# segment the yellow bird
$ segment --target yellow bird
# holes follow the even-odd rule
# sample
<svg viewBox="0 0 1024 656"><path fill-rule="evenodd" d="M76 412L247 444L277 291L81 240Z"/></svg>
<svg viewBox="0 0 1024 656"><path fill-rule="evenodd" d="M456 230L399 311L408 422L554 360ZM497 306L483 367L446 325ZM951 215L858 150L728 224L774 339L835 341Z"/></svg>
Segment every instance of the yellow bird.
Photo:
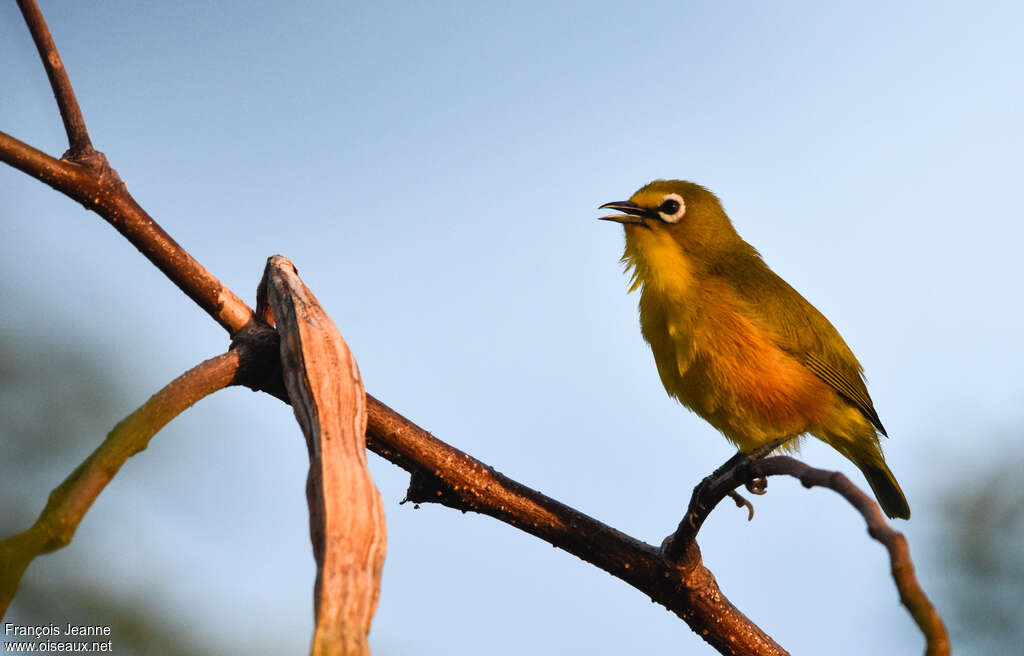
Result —
<svg viewBox="0 0 1024 656"><path fill-rule="evenodd" d="M711 424L745 452L786 439L785 448L796 448L798 437L809 433L833 447L859 467L888 517L910 518L910 508L896 480L884 461L878 434L886 435L865 385L861 366L834 326L813 306L765 264L758 251L739 236L714 193L694 183L677 180L657 180L636 191L629 200L601 205L621 213L599 218L623 224L625 232L624 264L632 277L630 292L640 289L639 311L642 334L653 352L660 378L667 392Z"/></svg>

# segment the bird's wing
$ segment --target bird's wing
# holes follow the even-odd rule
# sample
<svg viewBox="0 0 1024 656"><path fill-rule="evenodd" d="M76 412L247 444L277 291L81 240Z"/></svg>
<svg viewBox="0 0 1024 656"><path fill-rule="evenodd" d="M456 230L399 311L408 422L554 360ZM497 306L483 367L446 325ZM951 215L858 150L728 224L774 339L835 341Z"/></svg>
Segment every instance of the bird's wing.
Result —
<svg viewBox="0 0 1024 656"><path fill-rule="evenodd" d="M862 376L859 372L852 377L845 375L827 362L823 361L813 353L807 353L802 357L801 363L857 407L865 416L883 435L887 434L874 408Z"/></svg>
<svg viewBox="0 0 1024 656"><path fill-rule="evenodd" d="M780 346L795 357L812 372L861 411L868 420L885 436L885 430L875 410L864 381L861 365L833 325L809 302L765 264L756 250L744 243L745 248L715 263L712 273L718 273L731 283L754 316L775 332Z"/></svg>

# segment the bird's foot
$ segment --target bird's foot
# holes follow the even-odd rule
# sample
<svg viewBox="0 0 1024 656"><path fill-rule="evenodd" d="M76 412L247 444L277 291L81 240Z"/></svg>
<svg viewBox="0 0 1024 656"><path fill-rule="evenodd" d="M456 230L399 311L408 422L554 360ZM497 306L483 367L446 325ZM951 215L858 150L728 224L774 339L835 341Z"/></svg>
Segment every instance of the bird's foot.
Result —
<svg viewBox="0 0 1024 656"><path fill-rule="evenodd" d="M748 521L752 521L754 514L754 508L751 502L741 495L733 490L733 491L728 492L728 496L736 503L737 507L741 508L745 507L748 511Z"/></svg>
<svg viewBox="0 0 1024 656"><path fill-rule="evenodd" d="M729 459L712 474L712 478L716 479L726 474L733 475L740 472L754 463L766 457L793 438L781 438L757 447L751 451L739 452ZM749 480L745 485L746 489L753 494L760 495L766 493L767 481L762 476Z"/></svg>
<svg viewBox="0 0 1024 656"><path fill-rule="evenodd" d="M720 501L727 497L731 498L739 508L747 508L749 521L754 517L754 507L749 501L733 489L742 481L750 493L759 495L765 493L768 481L763 477L751 477L749 471L745 472L752 464L764 458L776 449L786 443L788 439L774 441L747 452L738 452L695 486L687 510L676 531L663 545L663 552L667 560L674 560L679 558L688 543L692 542L709 514Z"/></svg>
<svg viewBox="0 0 1024 656"><path fill-rule="evenodd" d="M710 491L722 477L734 478L736 474L753 463L766 457L778 448L788 442L791 437L773 441L746 452L737 452L698 484L694 489L689 510L684 520L694 529L699 528L710 509L705 501ZM751 494L760 495L766 493L767 481L764 477L756 477L745 483L746 488ZM753 504L734 490L726 493L741 508L745 507L748 511L748 519L752 519L754 514Z"/></svg>

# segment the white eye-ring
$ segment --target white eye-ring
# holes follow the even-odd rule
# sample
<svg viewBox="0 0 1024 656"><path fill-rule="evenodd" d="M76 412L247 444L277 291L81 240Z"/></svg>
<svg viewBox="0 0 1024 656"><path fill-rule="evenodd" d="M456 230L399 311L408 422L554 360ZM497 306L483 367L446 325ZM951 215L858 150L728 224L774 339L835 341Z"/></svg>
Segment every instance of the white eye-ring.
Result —
<svg viewBox="0 0 1024 656"><path fill-rule="evenodd" d="M671 224L679 222L684 217L686 210L685 200L679 195L675 193L668 193L663 199L657 210L660 217L664 222Z"/></svg>

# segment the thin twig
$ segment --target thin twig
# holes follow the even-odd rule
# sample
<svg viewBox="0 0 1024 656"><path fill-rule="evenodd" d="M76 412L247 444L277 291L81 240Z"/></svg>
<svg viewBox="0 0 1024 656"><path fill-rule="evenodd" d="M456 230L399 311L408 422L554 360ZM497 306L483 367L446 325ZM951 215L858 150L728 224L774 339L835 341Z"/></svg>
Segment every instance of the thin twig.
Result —
<svg viewBox="0 0 1024 656"><path fill-rule="evenodd" d="M854 484L844 474L815 468L788 456L778 456L753 463L750 468L755 477L785 474L797 478L805 488L825 487L838 493L860 512L867 525L869 535L884 545L889 553L892 574L902 602L926 637L926 656L947 656L952 651L948 635L941 617L917 581L906 538L888 524L877 502Z"/></svg>
<svg viewBox="0 0 1024 656"><path fill-rule="evenodd" d="M731 458L712 474L701 481L692 492L687 510L674 533L663 545L663 552L666 559L673 562L684 554L689 544L694 542L704 522L717 505L727 497L732 496L736 487L741 484L736 478L736 468L744 460L736 456L746 455L741 453ZM753 505L744 499L748 508L748 518L753 519ZM737 506L745 505L737 500Z"/></svg>
<svg viewBox="0 0 1024 656"><path fill-rule="evenodd" d="M69 141L69 149L64 158L74 161L89 158L94 152L83 117L68 75L46 22L35 0L16 0L41 58L57 102Z"/></svg>
<svg viewBox="0 0 1024 656"><path fill-rule="evenodd" d="M796 459L786 456L777 456L759 460L736 460L731 468L720 468L715 479L696 486L687 513L679 524L676 533L666 540L665 554L682 553L694 540L708 514L737 487L751 484L773 475L787 475L797 478L806 487L826 487L838 493L861 514L867 525L869 535L884 545L889 553L892 575L902 601L926 638L926 656L947 656L951 649L948 634L939 614L917 581L906 538L887 523L876 501L856 486L842 473L814 468Z"/></svg>
<svg viewBox="0 0 1024 656"><path fill-rule="evenodd" d="M733 498L738 507L746 507L748 511L748 521L753 519L754 509L751 503L734 491L737 486L736 477L747 471L746 467L749 463L763 458L789 440L776 440L760 447L751 452L737 452L697 485L692 492L687 512L679 523L675 532L663 544L663 551L666 558L673 561L678 558L685 552L688 543L693 542L707 517L726 496ZM743 481L751 493L759 495L764 493L764 488L756 484L755 476Z"/></svg>
<svg viewBox="0 0 1024 656"><path fill-rule="evenodd" d="M202 398L235 382L244 351L233 350L203 362L174 380L114 427L102 444L75 469L50 495L48 502L33 526L21 533L0 542L0 617L4 614L15 593L22 574L36 556L62 548L70 542L79 524L96 498L128 458L145 449L153 435L176 416Z"/></svg>

